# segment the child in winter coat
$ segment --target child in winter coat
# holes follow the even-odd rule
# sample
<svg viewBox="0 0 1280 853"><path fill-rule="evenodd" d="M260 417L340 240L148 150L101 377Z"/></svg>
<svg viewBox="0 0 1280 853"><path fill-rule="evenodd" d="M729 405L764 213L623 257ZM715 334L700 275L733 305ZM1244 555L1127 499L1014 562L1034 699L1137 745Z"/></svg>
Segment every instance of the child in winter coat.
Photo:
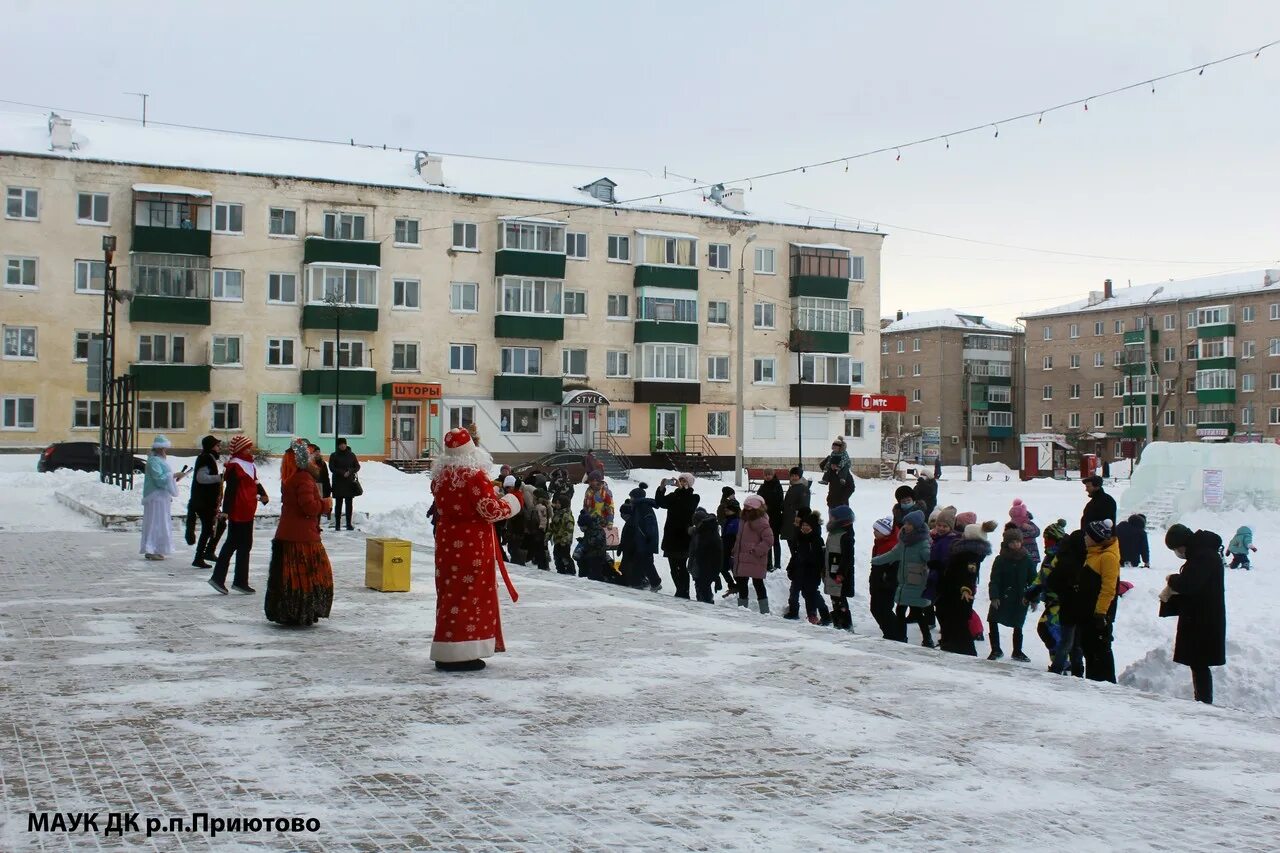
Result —
<svg viewBox="0 0 1280 853"><path fill-rule="evenodd" d="M851 471L851 459L847 451L847 446L843 437L838 436L831 445L831 453L821 461L818 470L825 474L830 470L834 469L839 475L849 475Z"/></svg>
<svg viewBox="0 0 1280 853"><path fill-rule="evenodd" d="M996 521L988 521L981 524L971 523L966 526L961 540L953 545L939 582L937 608L937 615L942 633L941 648L945 651L968 655L976 655L973 633L970 628L970 617L973 612L972 604L979 580L981 562L992 552L987 536L997 529Z"/></svg>
<svg viewBox="0 0 1280 853"><path fill-rule="evenodd" d="M745 498L739 530L734 543L733 558L733 569L737 582L738 606L748 607L748 579L754 585L760 613L767 615L770 611L764 579L766 575L774 541L774 536L765 500L757 494Z"/></svg>
<svg viewBox="0 0 1280 853"><path fill-rule="evenodd" d="M714 603L712 584L718 581L723 560L723 546L720 532L716 517L699 508L694 511L692 525L689 530L690 538L689 569L694 581L696 600L703 603Z"/></svg>
<svg viewBox="0 0 1280 853"><path fill-rule="evenodd" d="M891 564L877 566L873 564L869 573L870 610L885 639L897 640L899 635L898 621L894 613L894 599L897 586L897 565ZM890 516L876 521L873 526L872 558L878 557L890 551L898 544L898 533Z"/></svg>
<svg viewBox="0 0 1280 853"><path fill-rule="evenodd" d="M897 566L897 584L895 592L896 640L907 642L908 611L911 621L918 623L922 636L922 645L933 649L929 608L933 603L926 595L929 573L930 539L924 512L915 509L902 517L897 544L884 553L872 558L872 566Z"/></svg>
<svg viewBox="0 0 1280 853"><path fill-rule="evenodd" d="M532 499L527 505L525 531L525 548L539 570L549 571L549 556L547 548L548 529L551 515L550 496L549 492L541 488L534 488L531 494Z"/></svg>
<svg viewBox="0 0 1280 853"><path fill-rule="evenodd" d="M585 508L579 513L578 524L584 535L580 538L578 558L579 576L600 581L606 581L606 562L608 558L603 522L600 516Z"/></svg>
<svg viewBox="0 0 1280 853"><path fill-rule="evenodd" d="M547 531L553 546L553 556L557 573L573 575L574 569L571 551L573 541L574 525L573 517L569 507L569 500L558 495L553 500L551 520Z"/></svg>
<svg viewBox="0 0 1280 853"><path fill-rule="evenodd" d="M1066 520L1060 518L1042 531L1044 546L1041 565L1044 565L1057 550L1061 542L1067 537Z"/></svg>
<svg viewBox="0 0 1280 853"><path fill-rule="evenodd" d="M740 525L740 507L732 487L727 486L722 489L722 499L717 509L716 516L720 526L722 542L722 562L720 574L725 580L727 587L723 597L731 597L737 594L737 582L732 569L732 556Z"/></svg>
<svg viewBox="0 0 1280 853"><path fill-rule="evenodd" d="M1041 558L1038 539L1041 531L1033 521L1034 516L1030 512L1021 499L1015 499L1009 511L1010 520L1016 524L1022 535L1024 542L1024 549L1034 565L1039 563Z"/></svg>
<svg viewBox="0 0 1280 853"><path fill-rule="evenodd" d="M635 587L659 591L662 585L654 564L654 557L659 547L659 529L655 512L656 502L645 495L647 484L641 483L629 493L632 535L632 541L628 564L630 569L629 582ZM626 544L624 540L624 560L626 560Z"/></svg>
<svg viewBox="0 0 1280 853"><path fill-rule="evenodd" d="M1001 550L994 560L988 590L990 601L988 620L991 651L987 659L997 660L1003 657L999 635L999 624L1013 628L1013 646L1012 659L1021 662L1030 661L1023 652L1023 627L1027 611L1026 590L1036 579L1036 566L1026 551L1021 531L1014 528L1005 531Z"/></svg>
<svg viewBox="0 0 1280 853"><path fill-rule="evenodd" d="M1227 549L1233 559L1228 568L1243 568L1247 570L1251 570L1250 553L1258 550L1252 543L1252 531L1250 527L1242 526L1237 531L1235 535L1230 541Z"/></svg>
<svg viewBox="0 0 1280 853"><path fill-rule="evenodd" d="M853 575L853 561L854 539L852 528L855 515L849 506L839 505L831 508L827 526L826 549L826 565L824 575L825 592L831 597L832 624L835 628L854 632L849 600L854 594Z"/></svg>
<svg viewBox="0 0 1280 853"><path fill-rule="evenodd" d="M791 580L788 608L783 618L799 619L799 597L804 596L807 617L811 624L831 625L832 619L826 604L819 592L819 585L826 571L827 559L826 547L822 535L822 519L819 513L811 511L800 516L796 540L796 548L788 568L788 574Z"/></svg>

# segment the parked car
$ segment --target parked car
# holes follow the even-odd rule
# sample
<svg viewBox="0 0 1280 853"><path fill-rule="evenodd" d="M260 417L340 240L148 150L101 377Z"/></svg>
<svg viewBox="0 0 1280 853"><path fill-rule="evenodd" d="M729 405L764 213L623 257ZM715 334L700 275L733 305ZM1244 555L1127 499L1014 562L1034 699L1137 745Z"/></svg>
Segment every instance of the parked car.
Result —
<svg viewBox="0 0 1280 853"><path fill-rule="evenodd" d="M585 455L580 453L558 452L545 455L513 467L512 473L522 480L526 480L532 473L542 473L548 476L556 469L563 469L571 482L577 483L582 481L586 472Z"/></svg>
<svg viewBox="0 0 1280 853"><path fill-rule="evenodd" d="M67 441L51 444L40 454L37 464L37 472L50 472L63 468L82 471L98 471L100 467L100 451L98 442L82 441ZM133 455L132 464L134 472L139 473L145 471L145 460Z"/></svg>

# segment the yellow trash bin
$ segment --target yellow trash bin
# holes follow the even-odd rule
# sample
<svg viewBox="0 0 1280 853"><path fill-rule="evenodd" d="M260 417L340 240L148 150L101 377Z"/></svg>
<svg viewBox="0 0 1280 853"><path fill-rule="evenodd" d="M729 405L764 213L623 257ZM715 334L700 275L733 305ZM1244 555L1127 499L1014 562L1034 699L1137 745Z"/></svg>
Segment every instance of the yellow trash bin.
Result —
<svg viewBox="0 0 1280 853"><path fill-rule="evenodd" d="M411 554L412 543L407 540L392 538L367 538L366 543L366 570L365 583L367 587L382 591L410 591Z"/></svg>

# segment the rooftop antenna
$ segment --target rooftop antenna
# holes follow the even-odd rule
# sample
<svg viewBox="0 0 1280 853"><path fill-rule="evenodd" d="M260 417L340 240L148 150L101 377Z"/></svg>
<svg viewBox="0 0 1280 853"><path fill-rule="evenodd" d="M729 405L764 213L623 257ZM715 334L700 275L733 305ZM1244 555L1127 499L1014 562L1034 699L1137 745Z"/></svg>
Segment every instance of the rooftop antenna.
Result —
<svg viewBox="0 0 1280 853"><path fill-rule="evenodd" d="M147 103L150 93L134 92L126 92L122 94L141 97L142 101L142 114L141 123L144 128L146 125Z"/></svg>

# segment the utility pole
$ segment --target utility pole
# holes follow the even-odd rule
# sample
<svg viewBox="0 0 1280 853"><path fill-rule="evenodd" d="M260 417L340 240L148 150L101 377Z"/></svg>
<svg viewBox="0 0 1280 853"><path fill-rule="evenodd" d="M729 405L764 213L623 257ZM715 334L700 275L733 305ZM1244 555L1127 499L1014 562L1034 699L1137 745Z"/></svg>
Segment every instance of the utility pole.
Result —
<svg viewBox="0 0 1280 853"><path fill-rule="evenodd" d="M738 297L736 338L737 350L736 375L737 395L735 417L735 486L740 488L743 484L745 416L745 252L748 245L756 239L756 234L752 233L747 236L740 254L740 264L738 272Z"/></svg>
<svg viewBox="0 0 1280 853"><path fill-rule="evenodd" d="M972 419L971 396L971 365L965 361L964 368L964 398L962 410L965 418L964 424L965 446L964 454L967 473L967 482L972 482L973 477L972 466Z"/></svg>
<svg viewBox="0 0 1280 853"><path fill-rule="evenodd" d="M116 462L114 453L108 442L108 406L111 383L114 377L116 270L112 263L116 247L116 237L112 235L103 235L102 242L104 257L103 307L99 388L99 449L100 481L105 483L110 479L115 482L114 477Z"/></svg>
<svg viewBox="0 0 1280 853"><path fill-rule="evenodd" d="M141 122L143 127L146 127L147 101L149 97L149 93L135 92L127 92L123 94L137 96L142 99L142 118Z"/></svg>
<svg viewBox="0 0 1280 853"><path fill-rule="evenodd" d="M333 423L334 450L337 450L337 442L341 436L341 431L339 427L340 413L341 341L341 313L345 296L335 289L326 294L325 300L333 310L335 329L334 367L335 379Z"/></svg>
<svg viewBox="0 0 1280 853"><path fill-rule="evenodd" d="M1146 416L1144 449L1153 442L1153 430L1154 412L1152 404L1155 384L1153 372L1153 365L1152 316L1149 312L1144 317L1144 370L1146 390L1145 401Z"/></svg>

